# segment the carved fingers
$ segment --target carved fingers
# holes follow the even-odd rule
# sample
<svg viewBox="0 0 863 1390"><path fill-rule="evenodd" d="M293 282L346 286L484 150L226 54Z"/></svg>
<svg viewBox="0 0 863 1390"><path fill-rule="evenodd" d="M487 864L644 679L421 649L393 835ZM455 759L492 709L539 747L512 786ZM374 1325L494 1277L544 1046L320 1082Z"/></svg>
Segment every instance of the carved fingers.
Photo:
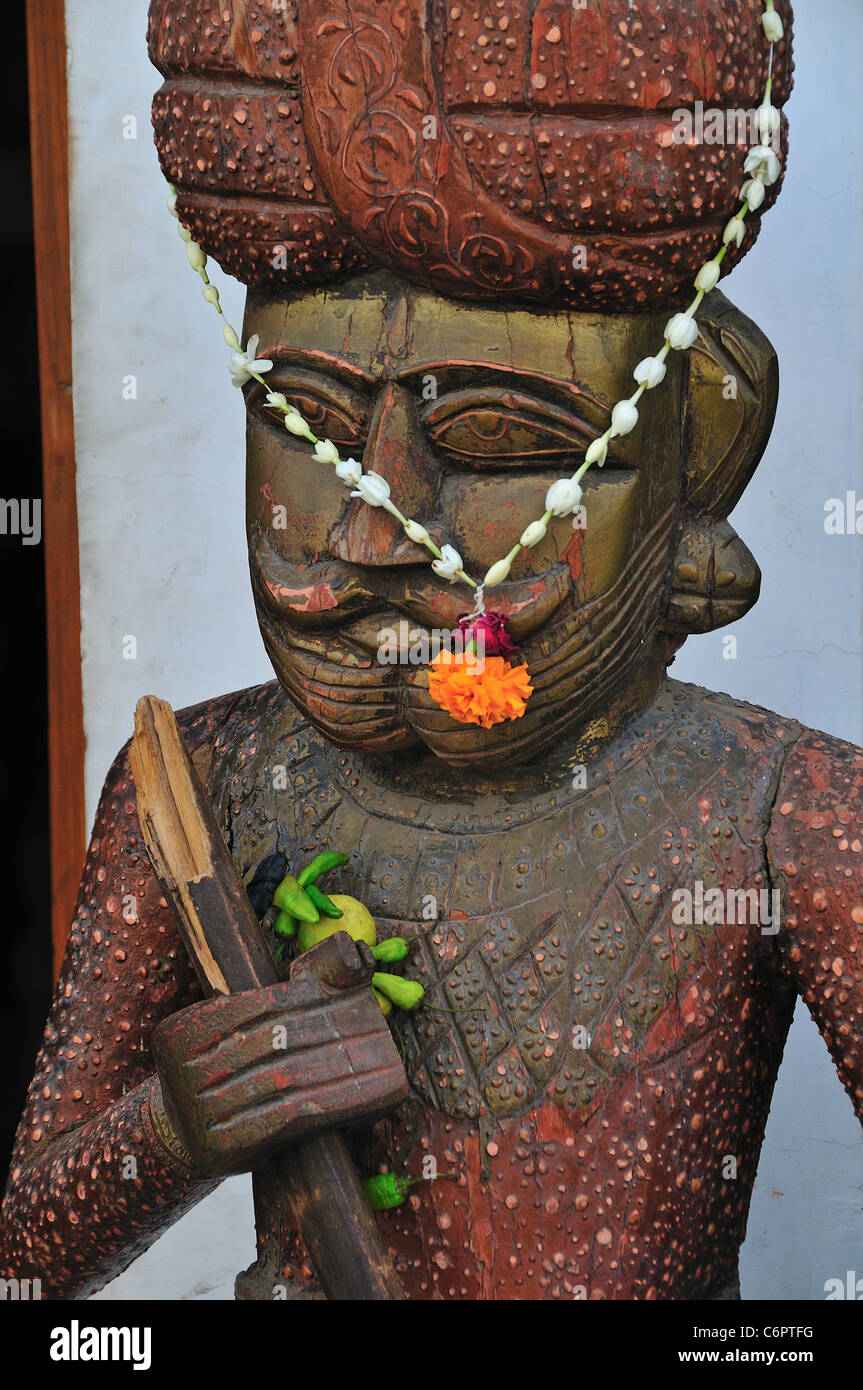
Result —
<svg viewBox="0 0 863 1390"><path fill-rule="evenodd" d="M167 1114L198 1170L213 1175L254 1168L286 1144L322 1130L366 1118L376 1118L404 1098L407 1086L401 1061L367 979L368 966L351 942L333 937L318 970L306 964L296 977L258 991L212 999L184 1010L163 1023L154 1034L153 1046Z"/></svg>

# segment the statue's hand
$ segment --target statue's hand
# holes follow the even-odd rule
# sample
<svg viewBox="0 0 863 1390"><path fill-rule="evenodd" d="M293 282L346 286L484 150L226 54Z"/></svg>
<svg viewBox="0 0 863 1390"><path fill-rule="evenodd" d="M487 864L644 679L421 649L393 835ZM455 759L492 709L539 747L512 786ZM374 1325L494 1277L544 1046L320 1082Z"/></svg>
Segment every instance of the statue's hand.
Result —
<svg viewBox="0 0 863 1390"><path fill-rule="evenodd" d="M376 965L368 950L340 932L297 958L288 981L232 996L219 996L184 1009L159 1025L152 1038L159 1082L154 1088L152 1114L167 1146L181 1156L184 1147L194 1168L210 1177L251 1169L296 1139L348 1122L378 1117L407 1096L405 1071L369 982Z"/></svg>

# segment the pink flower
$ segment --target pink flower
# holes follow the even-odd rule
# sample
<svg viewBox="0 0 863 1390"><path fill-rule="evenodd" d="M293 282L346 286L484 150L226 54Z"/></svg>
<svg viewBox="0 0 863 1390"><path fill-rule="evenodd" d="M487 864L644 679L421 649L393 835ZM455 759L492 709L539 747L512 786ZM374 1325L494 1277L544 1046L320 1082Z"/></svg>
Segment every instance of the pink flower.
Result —
<svg viewBox="0 0 863 1390"><path fill-rule="evenodd" d="M490 611L478 617L466 617L459 619L459 627L465 634L465 650L472 638L477 643L477 653L481 656L499 656L507 658L517 653L517 648L508 631L508 620L502 613Z"/></svg>

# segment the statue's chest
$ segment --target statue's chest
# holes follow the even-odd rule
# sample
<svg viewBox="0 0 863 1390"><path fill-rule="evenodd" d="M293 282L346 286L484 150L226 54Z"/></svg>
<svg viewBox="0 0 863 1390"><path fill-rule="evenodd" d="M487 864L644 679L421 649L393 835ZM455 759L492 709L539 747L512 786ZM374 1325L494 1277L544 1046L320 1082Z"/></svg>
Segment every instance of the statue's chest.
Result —
<svg viewBox="0 0 863 1390"><path fill-rule="evenodd" d="M413 944L403 972L426 984L426 1004L414 1014L396 1016L412 1086L423 1100L454 1116L512 1115L547 1097L574 1112L589 1110L612 1079L635 1065L646 1068L714 1031L721 1017L762 977L772 935L771 922L749 921L757 902L749 898L743 922L699 907L712 891L763 890L767 916L771 908L760 827L773 771L726 747L721 760L685 756L675 747L657 750L576 796L558 795L530 804L479 806L461 816L450 806L402 800L359 778L322 779L306 760L292 769L295 819L280 818L278 792L248 799L232 826L235 853L245 874L278 844L293 867L324 846L351 854L337 886L362 898L377 919L380 935L405 935Z"/></svg>
<svg viewBox="0 0 863 1390"><path fill-rule="evenodd" d="M407 936L413 944L406 972L426 984L428 1005L400 1021L407 1067L422 1098L455 1115L514 1114L545 1095L574 1111L590 1107L612 1077L636 1063L646 1067L713 1031L720 1017L753 983L770 948L771 908L760 843L746 845L722 814L686 824L675 814L660 816L656 803L635 836L589 807L483 836L395 835L380 823L361 824L343 809L332 842L351 846L353 826L359 831L365 874L355 887L386 934ZM741 921L736 889L754 890ZM714 921L719 887L724 910Z"/></svg>

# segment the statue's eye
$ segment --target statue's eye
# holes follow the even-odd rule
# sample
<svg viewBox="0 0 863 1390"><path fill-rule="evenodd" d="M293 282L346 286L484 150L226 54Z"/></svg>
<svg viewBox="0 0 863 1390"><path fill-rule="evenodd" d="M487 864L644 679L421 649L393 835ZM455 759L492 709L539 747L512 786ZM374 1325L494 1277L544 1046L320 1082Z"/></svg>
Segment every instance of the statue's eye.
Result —
<svg viewBox="0 0 863 1390"><path fill-rule="evenodd" d="M362 450L368 427L368 403L357 393L341 385L332 388L307 374L295 372L288 373L278 370L268 376L268 389L284 394L288 403L296 408L319 438L332 440L343 456ZM266 393L262 388L255 392L254 407L264 418L278 426L282 424L282 413L266 406Z"/></svg>
<svg viewBox="0 0 863 1390"><path fill-rule="evenodd" d="M453 456L453 461L462 460L477 468L510 465L528 466L584 453L599 432L574 417L566 410L547 401L505 389L466 390L450 394L426 408L424 421L429 440L435 448Z"/></svg>

